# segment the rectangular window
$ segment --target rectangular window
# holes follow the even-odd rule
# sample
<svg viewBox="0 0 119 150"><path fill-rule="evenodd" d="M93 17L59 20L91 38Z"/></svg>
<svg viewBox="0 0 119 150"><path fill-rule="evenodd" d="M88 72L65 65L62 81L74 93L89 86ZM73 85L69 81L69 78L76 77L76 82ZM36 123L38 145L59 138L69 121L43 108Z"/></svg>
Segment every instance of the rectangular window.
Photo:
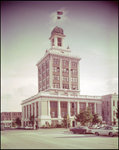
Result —
<svg viewBox="0 0 119 150"><path fill-rule="evenodd" d="M115 111L113 111L113 115L115 116Z"/></svg>
<svg viewBox="0 0 119 150"><path fill-rule="evenodd" d="M115 106L115 100L113 100L113 106Z"/></svg>
<svg viewBox="0 0 119 150"><path fill-rule="evenodd" d="M109 106L109 102L107 100L107 106Z"/></svg>
<svg viewBox="0 0 119 150"><path fill-rule="evenodd" d="M62 46L62 39L61 38L57 38L58 44L56 45L61 46Z"/></svg>

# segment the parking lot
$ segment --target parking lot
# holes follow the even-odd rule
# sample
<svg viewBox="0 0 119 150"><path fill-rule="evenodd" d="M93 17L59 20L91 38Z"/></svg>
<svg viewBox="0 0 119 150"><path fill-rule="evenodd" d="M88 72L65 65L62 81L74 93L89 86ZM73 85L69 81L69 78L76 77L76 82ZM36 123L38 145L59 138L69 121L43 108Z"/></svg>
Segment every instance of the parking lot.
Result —
<svg viewBox="0 0 119 150"><path fill-rule="evenodd" d="M118 137L101 136L97 136L93 134L74 134L68 130L63 128L58 128L60 129L47 129L29 130L17 130L19 129L11 130L7 130L1 131L1 148L4 149L46 149L118 149Z"/></svg>

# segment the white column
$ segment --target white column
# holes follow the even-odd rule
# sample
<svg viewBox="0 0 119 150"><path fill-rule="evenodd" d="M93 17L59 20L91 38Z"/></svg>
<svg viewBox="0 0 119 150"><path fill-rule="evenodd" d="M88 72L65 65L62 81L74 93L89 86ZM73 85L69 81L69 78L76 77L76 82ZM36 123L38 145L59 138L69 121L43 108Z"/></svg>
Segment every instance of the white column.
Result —
<svg viewBox="0 0 119 150"><path fill-rule="evenodd" d="M50 118L50 101L48 99L48 115Z"/></svg>
<svg viewBox="0 0 119 150"><path fill-rule="evenodd" d="M35 117L36 115L36 101L35 103Z"/></svg>
<svg viewBox="0 0 119 150"><path fill-rule="evenodd" d="M28 106L28 117L30 117L30 103Z"/></svg>
<svg viewBox="0 0 119 150"><path fill-rule="evenodd" d="M49 85L52 89L53 85L53 59L51 54L50 53L49 66Z"/></svg>
<svg viewBox="0 0 119 150"><path fill-rule="evenodd" d="M61 118L60 105L60 101L58 101L58 118Z"/></svg>
<svg viewBox="0 0 119 150"><path fill-rule="evenodd" d="M26 119L27 117L27 104L26 106Z"/></svg>
<svg viewBox="0 0 119 150"><path fill-rule="evenodd" d="M79 61L78 64L78 69L77 67L78 71L78 90L80 90L80 76L79 69L80 65L79 67Z"/></svg>
<svg viewBox="0 0 119 150"><path fill-rule="evenodd" d="M40 101L38 102L39 104L39 108L38 106L39 112L39 116L41 116L41 112L40 114L41 110Z"/></svg>
<svg viewBox="0 0 119 150"><path fill-rule="evenodd" d="M96 103L94 103L94 113L96 113Z"/></svg>
<svg viewBox="0 0 119 150"><path fill-rule="evenodd" d="M57 46L57 37L54 37L54 45ZM51 42L51 44L52 44L52 43Z"/></svg>
<svg viewBox="0 0 119 150"><path fill-rule="evenodd" d="M62 57L60 57L60 87L62 90Z"/></svg>
<svg viewBox="0 0 119 150"><path fill-rule="evenodd" d="M88 102L86 102L86 109L88 106Z"/></svg>
<svg viewBox="0 0 119 150"><path fill-rule="evenodd" d="M68 115L70 119L70 101L68 101Z"/></svg>
<svg viewBox="0 0 119 150"><path fill-rule="evenodd" d="M71 89L71 59L69 59L69 89Z"/></svg>
<svg viewBox="0 0 119 150"><path fill-rule="evenodd" d="M79 115L79 102L77 102L77 112Z"/></svg>
<svg viewBox="0 0 119 150"><path fill-rule="evenodd" d="M32 112L31 110L32 113L31 113L33 116L33 103L31 104L32 108Z"/></svg>
<svg viewBox="0 0 119 150"><path fill-rule="evenodd" d="M24 121L24 106L22 104L22 118Z"/></svg>

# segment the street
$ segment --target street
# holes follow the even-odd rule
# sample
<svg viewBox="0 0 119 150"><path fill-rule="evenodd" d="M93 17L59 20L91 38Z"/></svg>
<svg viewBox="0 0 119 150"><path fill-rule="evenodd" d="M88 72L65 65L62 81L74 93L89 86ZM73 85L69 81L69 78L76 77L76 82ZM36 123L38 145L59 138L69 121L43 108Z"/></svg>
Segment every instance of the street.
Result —
<svg viewBox="0 0 119 150"><path fill-rule="evenodd" d="M118 149L118 137L99 136L96 136L92 134L74 134L66 129L62 129L58 128L60 129L47 129L29 130L7 130L1 131L1 149Z"/></svg>

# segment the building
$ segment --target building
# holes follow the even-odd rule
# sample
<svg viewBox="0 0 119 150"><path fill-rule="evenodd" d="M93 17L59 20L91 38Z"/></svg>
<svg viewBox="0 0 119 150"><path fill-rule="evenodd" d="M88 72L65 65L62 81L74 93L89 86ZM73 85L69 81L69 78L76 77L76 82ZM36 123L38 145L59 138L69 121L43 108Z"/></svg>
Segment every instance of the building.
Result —
<svg viewBox="0 0 119 150"><path fill-rule="evenodd" d="M2 112L1 115L1 123L4 124L5 127L10 127L11 126L12 128L12 122L15 122L16 118L20 117L18 118L21 119L22 117L22 112Z"/></svg>
<svg viewBox="0 0 119 150"><path fill-rule="evenodd" d="M61 122L64 116L68 115L71 122L71 126L75 126L74 114L79 112L83 110L89 105L92 109L92 113L98 113L100 118L102 119L102 103L101 96L96 96L80 95L80 76L79 63L81 59L80 57L72 55L69 46L65 50L64 45L64 40L66 36L64 33L63 29L57 26L52 30L52 31L49 39L51 43L51 48L48 50L46 50L44 56L38 61L36 65L38 69L38 94L35 95L29 98L24 100L21 102L22 108L22 126L26 126L29 125L29 117L32 115L36 116L35 117L35 126L37 123L37 126L41 127L46 124L45 123L46 121L54 125Z"/></svg>
<svg viewBox="0 0 119 150"><path fill-rule="evenodd" d="M118 121L116 117L116 114L118 106L118 96L115 92L114 94L104 95L102 97L102 114L103 120L107 123L105 124L110 124L110 125L114 124L114 120L115 120L117 125L118 123Z"/></svg>

